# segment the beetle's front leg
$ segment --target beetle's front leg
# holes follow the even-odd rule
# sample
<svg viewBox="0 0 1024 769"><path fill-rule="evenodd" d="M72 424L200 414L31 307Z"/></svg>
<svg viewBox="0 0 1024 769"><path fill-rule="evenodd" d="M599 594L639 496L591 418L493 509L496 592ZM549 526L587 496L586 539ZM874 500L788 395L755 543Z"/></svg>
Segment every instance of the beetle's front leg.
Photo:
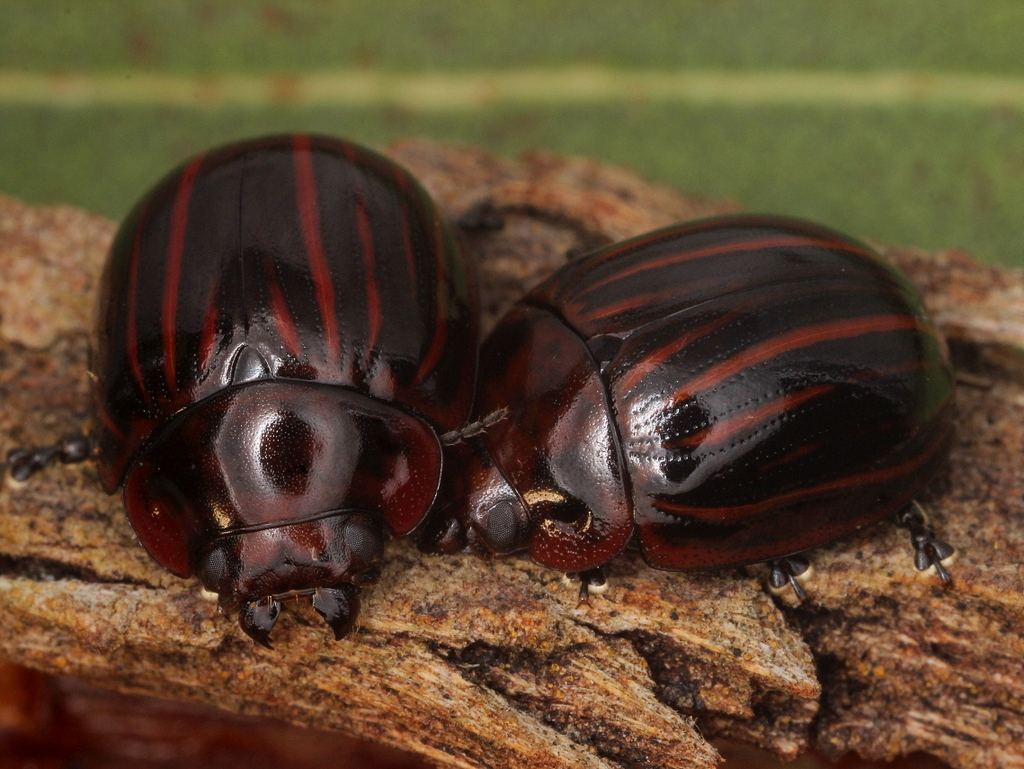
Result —
<svg viewBox="0 0 1024 769"><path fill-rule="evenodd" d="M936 539L934 532L928 525L927 516L922 506L916 500L896 515L897 524L909 530L915 550L914 561L916 568L923 573L933 568L945 587L952 585L952 578L946 567L952 563L957 554L956 548L946 542Z"/></svg>
<svg viewBox="0 0 1024 769"><path fill-rule="evenodd" d="M578 605L589 605L589 599L591 595L602 595L607 592L609 585L603 570L600 566L579 573L576 576L580 584L579 589L579 598Z"/></svg>
<svg viewBox="0 0 1024 769"><path fill-rule="evenodd" d="M91 438L81 433L75 433L64 438L58 443L44 447L12 449L8 453L6 461L0 465L0 471L6 471L13 482L24 483L34 474L56 460L64 464L80 463L89 459L94 454L95 444Z"/></svg>

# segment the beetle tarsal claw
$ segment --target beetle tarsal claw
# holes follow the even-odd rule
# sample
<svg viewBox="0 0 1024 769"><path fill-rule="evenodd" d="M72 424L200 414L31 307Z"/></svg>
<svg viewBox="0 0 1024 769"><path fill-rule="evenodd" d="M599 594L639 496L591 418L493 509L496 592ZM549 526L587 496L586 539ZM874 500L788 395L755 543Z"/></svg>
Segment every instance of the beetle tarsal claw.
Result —
<svg viewBox="0 0 1024 769"><path fill-rule="evenodd" d="M956 548L946 542L936 539L934 532L929 526L925 509L916 501L898 514L897 523L909 530L912 543L915 549L914 562L916 568L921 576L937 575L945 588L952 584L952 577L947 569L956 559L958 554Z"/></svg>
<svg viewBox="0 0 1024 769"><path fill-rule="evenodd" d="M269 649L273 648L270 642L270 635L280 615L281 609L281 604L273 598L268 596L256 601L248 603L243 607L240 616L240 624L244 632L256 642Z"/></svg>
<svg viewBox="0 0 1024 769"><path fill-rule="evenodd" d="M804 556L794 555L784 558L770 561L769 589L773 595L781 596L791 590L797 601L803 601L807 595L803 585L811 579L813 570L809 562Z"/></svg>
<svg viewBox="0 0 1024 769"><path fill-rule="evenodd" d="M919 576L925 577L938 576L944 587L952 586L953 579L947 568L958 560L959 551L947 543L939 540L935 540L915 552L915 565L918 569Z"/></svg>
<svg viewBox="0 0 1024 769"><path fill-rule="evenodd" d="M324 619L334 632L335 640L340 640L348 634L353 628L359 609L358 589L354 587L344 587L339 589L319 588L313 593L312 603L313 607Z"/></svg>

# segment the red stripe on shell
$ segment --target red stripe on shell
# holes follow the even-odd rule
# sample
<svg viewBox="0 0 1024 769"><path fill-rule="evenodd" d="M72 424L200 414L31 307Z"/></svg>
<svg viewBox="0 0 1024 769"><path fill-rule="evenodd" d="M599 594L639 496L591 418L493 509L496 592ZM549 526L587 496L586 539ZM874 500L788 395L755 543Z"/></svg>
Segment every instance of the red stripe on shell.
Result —
<svg viewBox="0 0 1024 769"><path fill-rule="evenodd" d="M181 273L181 266L188 221L189 206L196 177L205 157L204 153L195 158L182 173L175 196L171 217L171 230L169 240L162 307L162 328L165 377L170 396L177 394L176 346L177 340L176 333L177 311Z"/></svg>
<svg viewBox="0 0 1024 769"><path fill-rule="evenodd" d="M294 320L289 310L272 262L269 259L265 261L264 268L272 314L280 336L290 354L297 359L302 360L303 353L298 331Z"/></svg>
<svg viewBox="0 0 1024 769"><path fill-rule="evenodd" d="M141 212L137 223L131 251L129 267L129 278L126 313L126 343L129 368L141 394L147 404L151 406L152 400L146 387L139 361L136 318L137 310L138 276L138 265L142 239L148 206L148 200Z"/></svg>
<svg viewBox="0 0 1024 769"><path fill-rule="evenodd" d="M821 384L781 396L752 409L744 411L717 422L711 426L691 435L667 443L666 447L671 449L700 447L707 449L725 441L742 431L779 417L810 400L833 390L835 385Z"/></svg>
<svg viewBox="0 0 1024 769"><path fill-rule="evenodd" d="M814 486L795 490L756 503L727 507L696 507L673 503L666 500L656 500L651 505L661 512L670 515L678 515L713 521L718 524L739 520L812 497L849 488L882 483L911 473L927 460L943 445L943 441L935 441L928 449L902 464L855 474Z"/></svg>
<svg viewBox="0 0 1024 769"><path fill-rule="evenodd" d="M444 249L442 226L440 219L434 218L434 252L436 273L434 277L437 289L435 303L435 326L431 345L418 370L415 379L416 383L422 382L432 372L439 362L442 356L446 339L445 296L445 284L447 277L444 267L443 253Z"/></svg>
<svg viewBox="0 0 1024 769"><path fill-rule="evenodd" d="M798 329L758 344L712 367L679 387L672 398L676 401L687 400L745 369L789 351L823 342L875 333L909 329L928 332L929 328L916 318L902 315L882 315L840 320L817 324Z"/></svg>
<svg viewBox="0 0 1024 769"><path fill-rule="evenodd" d="M377 343L381 325L381 304L376 279L376 264L372 230L367 206L363 192L357 182L355 189L356 217L364 268L364 278L366 291L368 332L364 357L364 371L369 371L372 363L371 357Z"/></svg>
<svg viewBox="0 0 1024 769"><path fill-rule="evenodd" d="M581 290L574 299L634 274L660 268L687 261L736 252L781 248L814 247L845 251L872 258L876 258L873 253L865 249L859 249L848 243L836 240L816 238L807 236L784 235L753 240L741 240L700 249L686 250L658 259L648 260L601 279ZM607 317L609 312L593 316L596 318Z"/></svg>
<svg viewBox="0 0 1024 769"><path fill-rule="evenodd" d="M310 137L306 135L295 135L292 140L295 164L297 203L304 243L310 265L318 307L321 317L329 363L333 367L338 368L341 354L335 307L335 294L333 281L323 246L315 176Z"/></svg>

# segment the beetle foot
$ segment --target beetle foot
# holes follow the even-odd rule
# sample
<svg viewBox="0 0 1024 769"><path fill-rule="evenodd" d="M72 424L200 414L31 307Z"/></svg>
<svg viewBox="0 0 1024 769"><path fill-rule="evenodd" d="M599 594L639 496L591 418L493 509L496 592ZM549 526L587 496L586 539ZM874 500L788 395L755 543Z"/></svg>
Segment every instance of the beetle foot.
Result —
<svg viewBox="0 0 1024 769"><path fill-rule="evenodd" d="M0 465L0 471L7 471L10 479L16 483L22 483L52 462L58 460L64 464L80 463L89 459L94 450L93 440L83 434L75 433L62 439L59 443L49 446L26 449L13 449L9 451L5 462Z"/></svg>
<svg viewBox="0 0 1024 769"><path fill-rule="evenodd" d="M335 640L340 640L352 630L359 612L360 604L358 596L358 588L353 586L345 586L337 589L321 588L316 589L313 595L312 602L313 607L324 619L334 632Z"/></svg>
<svg viewBox="0 0 1024 769"><path fill-rule="evenodd" d="M794 555L768 562L770 570L769 581L769 589L775 595L781 595L786 592L787 588L792 589L794 595L798 602L803 601L806 597L806 592L802 583L808 581L812 573L809 561L801 555Z"/></svg>
<svg viewBox="0 0 1024 769"><path fill-rule="evenodd" d="M927 574L933 571L937 574L944 587L949 587L952 583L952 578L947 568L956 559L957 551L955 547L943 541L936 539L934 532L928 525L928 518L925 509L916 500L897 515L897 524L909 530L912 543L915 549L914 562L918 571Z"/></svg>
<svg viewBox="0 0 1024 769"><path fill-rule="evenodd" d="M281 604L275 598L267 596L257 601L250 602L244 605L240 614L240 623L243 630L253 640L269 649L273 649L270 640L270 635L281 613Z"/></svg>
<svg viewBox="0 0 1024 769"><path fill-rule="evenodd" d="M601 567L596 567L580 573L576 576L579 581L579 600L577 606L585 605L589 606L589 597L593 595L597 596L602 595L607 592L609 585L606 577Z"/></svg>

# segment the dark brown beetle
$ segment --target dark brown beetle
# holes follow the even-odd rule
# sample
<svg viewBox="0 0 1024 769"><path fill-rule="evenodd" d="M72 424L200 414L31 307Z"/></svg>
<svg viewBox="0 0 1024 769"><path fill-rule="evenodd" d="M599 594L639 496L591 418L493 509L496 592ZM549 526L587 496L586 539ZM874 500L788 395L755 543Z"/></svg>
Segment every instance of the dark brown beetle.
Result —
<svg viewBox="0 0 1024 769"><path fill-rule="evenodd" d="M482 420L460 448L462 466L450 480L458 499L427 528L422 547L449 552L465 547L485 555L523 551L540 565L581 575L582 592L604 582L600 567L631 544L637 546L650 566L673 570L702 570L771 561L771 585L804 594L797 579L808 565L798 554L898 512L913 534L919 569L934 567L945 582L952 548L934 539L912 501L946 459L952 431L953 377L946 353L912 285L869 247L818 225L774 217L740 215L675 226L604 248L565 266L516 305L483 344L476 416Z"/></svg>
<svg viewBox="0 0 1024 769"><path fill-rule="evenodd" d="M407 172L380 155L347 142L297 134L241 142L198 156L170 174L143 198L119 229L103 280L94 371L98 467L104 487L111 494L123 485L125 509L137 536L154 559L178 576L195 575L228 606L240 608L242 628L265 646L284 600L306 597L341 638L357 615L359 587L376 579L387 536L405 536L419 524L436 497L442 470L441 434L464 425L470 409L476 368L477 314L474 279L445 222L423 189ZM55 457L71 462L84 457L80 440L10 458L12 473L23 476Z"/></svg>

